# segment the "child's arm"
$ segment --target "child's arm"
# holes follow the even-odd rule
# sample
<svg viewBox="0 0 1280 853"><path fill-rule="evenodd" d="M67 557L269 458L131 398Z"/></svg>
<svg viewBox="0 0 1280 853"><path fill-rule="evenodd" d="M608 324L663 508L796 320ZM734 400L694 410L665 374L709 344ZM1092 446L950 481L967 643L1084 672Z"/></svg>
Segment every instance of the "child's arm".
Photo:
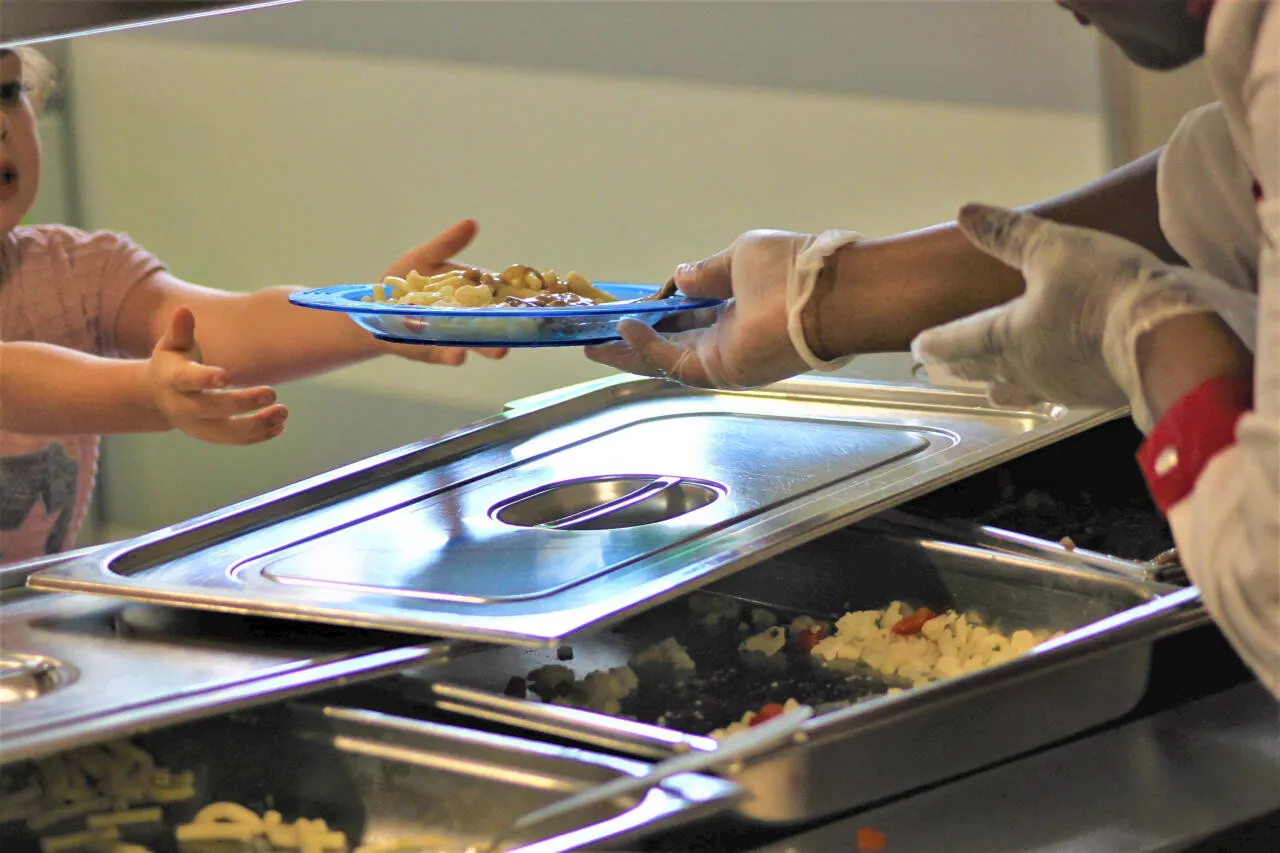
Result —
<svg viewBox="0 0 1280 853"><path fill-rule="evenodd" d="M449 365L462 364L466 351L458 348L385 344L340 314L301 308L289 304L286 297L299 288L273 287L251 293L235 293L194 285L161 272L134 286L121 309L117 327L117 342L126 354L135 355L148 351L166 330L174 310L184 305L193 311L200 329L199 340L204 360L225 370L231 385L280 382L312 375L379 355L393 353L418 360ZM448 259L470 243L476 232L476 223L465 219L401 258L383 275L402 275L412 269L428 274L446 266Z"/></svg>
<svg viewBox="0 0 1280 853"><path fill-rule="evenodd" d="M287 413L282 405L274 405L275 394L269 387L223 390L228 381L223 369L199 363L200 353L194 338L194 321L189 311L179 310L148 359L108 359L53 345L33 342L0 342L0 430L39 435L99 434L164 431L175 428L212 443L249 444L279 435Z"/></svg>
<svg viewBox="0 0 1280 853"><path fill-rule="evenodd" d="M55 345L27 342L0 343L0 429L27 434L91 434L164 431L172 428L154 398L147 376L148 361L102 358Z"/></svg>

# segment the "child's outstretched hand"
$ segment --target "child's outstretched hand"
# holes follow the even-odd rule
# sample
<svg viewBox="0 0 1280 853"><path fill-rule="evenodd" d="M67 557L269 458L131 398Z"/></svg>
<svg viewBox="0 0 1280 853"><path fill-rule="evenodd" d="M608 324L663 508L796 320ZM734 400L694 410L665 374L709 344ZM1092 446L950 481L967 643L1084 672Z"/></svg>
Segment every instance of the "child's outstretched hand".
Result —
<svg viewBox="0 0 1280 853"><path fill-rule="evenodd" d="M275 390L266 386L227 390L227 372L219 367L203 364L200 348L195 337L195 317L187 307L179 307L173 313L168 330L156 345L149 360L148 373L156 405L174 427L191 436L211 443L238 445L252 444L276 437L283 432L288 410L276 402Z"/></svg>

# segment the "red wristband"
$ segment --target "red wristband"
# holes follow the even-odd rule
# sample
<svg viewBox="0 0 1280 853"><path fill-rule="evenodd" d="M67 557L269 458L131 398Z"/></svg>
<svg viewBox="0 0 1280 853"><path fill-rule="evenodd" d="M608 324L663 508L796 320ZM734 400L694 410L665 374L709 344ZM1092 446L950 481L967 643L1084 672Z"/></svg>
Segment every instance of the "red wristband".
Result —
<svg viewBox="0 0 1280 853"><path fill-rule="evenodd" d="M1155 426L1138 451L1137 458L1156 504L1163 513L1190 493L1203 468L1213 456L1236 441L1236 425L1240 418L1252 408L1253 378L1247 375L1229 375L1207 380L1173 404Z"/></svg>

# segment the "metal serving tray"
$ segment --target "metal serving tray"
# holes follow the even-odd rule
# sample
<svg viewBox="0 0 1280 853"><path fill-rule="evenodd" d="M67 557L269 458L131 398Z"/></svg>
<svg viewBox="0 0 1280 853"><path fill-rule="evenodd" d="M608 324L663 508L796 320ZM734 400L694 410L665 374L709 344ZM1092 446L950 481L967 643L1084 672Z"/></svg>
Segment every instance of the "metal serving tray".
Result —
<svg viewBox="0 0 1280 853"><path fill-rule="evenodd" d="M157 726L370 677L460 653L467 644L416 643L402 635L190 611L71 595L28 593L19 587L0 597L0 765L15 762ZM0 577L8 584L41 566L55 565L67 555L4 567Z"/></svg>
<svg viewBox="0 0 1280 853"><path fill-rule="evenodd" d="M412 849L459 853L473 846L481 849L514 818L560 799L620 777L643 775L648 763L345 707L304 708L284 704L168 729L137 738L162 767L195 773L197 797L169 812L174 824L188 821L199 807L215 801L233 801L261 813L274 808L287 820L320 818L347 835L350 848L413 836L421 840ZM625 847L641 835L684 824L725 807L742 793L737 785L714 777L687 773L673 776L634 801L613 801L578 811L511 835L496 848L532 853ZM34 848L33 838L20 836L21 828L9 823L5 849Z"/></svg>
<svg viewBox="0 0 1280 853"><path fill-rule="evenodd" d="M436 441L411 445L34 575L28 583L36 589L93 593L179 606L521 645L553 644L581 630L595 629L836 527L1111 418L1116 413L1074 412L1050 405L1019 411L993 409L979 394L947 389L842 380L797 379L754 392L709 392L644 378L599 382L528 403Z"/></svg>
<svg viewBox="0 0 1280 853"><path fill-rule="evenodd" d="M785 668L752 669L737 658L738 632L708 635L696 625L688 602L674 601L599 634L573 640L570 661L539 649L495 649L395 680L396 691L445 712L655 759L691 749L715 750L707 732L767 703L793 698L816 705L839 699L862 699L854 705L814 716L790 746L747 762L733 777L751 792L738 809L746 818L769 823L804 821L844 811L985 766L1107 722L1133 709L1147 688L1152 645L1158 637L1207 623L1197 592L1061 560L1050 542L1036 555L1033 540L1023 536L1016 554L872 519L835 532L704 589L700 594L722 595L776 612L785 620L798 613L826 615L882 607L895 598L939 610L976 611L995 627L1064 630L1070 632L1006 664L889 696L887 682L864 677L842 684L806 655L790 652ZM549 663L570 666L578 676L622 665L639 650L672 635L685 645L700 668L691 681L644 683L622 706L636 720L501 695L508 681Z"/></svg>

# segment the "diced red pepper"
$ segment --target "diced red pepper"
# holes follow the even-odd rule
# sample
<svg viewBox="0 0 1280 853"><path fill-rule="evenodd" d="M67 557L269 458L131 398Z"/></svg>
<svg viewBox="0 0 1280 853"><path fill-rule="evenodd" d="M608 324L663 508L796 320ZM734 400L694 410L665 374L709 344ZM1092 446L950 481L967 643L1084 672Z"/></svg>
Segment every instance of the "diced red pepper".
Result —
<svg viewBox="0 0 1280 853"><path fill-rule="evenodd" d="M885 833L870 827L860 827L857 831L857 850L861 853L870 853L884 849L887 839Z"/></svg>
<svg viewBox="0 0 1280 853"><path fill-rule="evenodd" d="M782 705L777 703L766 703L750 722L748 726L755 726L784 713L784 709Z"/></svg>
<svg viewBox="0 0 1280 853"><path fill-rule="evenodd" d="M795 644L798 649L805 653L810 653L816 645L826 638L827 634L826 630L820 625L812 625L795 634Z"/></svg>
<svg viewBox="0 0 1280 853"><path fill-rule="evenodd" d="M915 610L912 614L901 619L891 627L893 633L901 635L911 635L919 633L926 622L936 617L938 615L928 608L924 607Z"/></svg>

